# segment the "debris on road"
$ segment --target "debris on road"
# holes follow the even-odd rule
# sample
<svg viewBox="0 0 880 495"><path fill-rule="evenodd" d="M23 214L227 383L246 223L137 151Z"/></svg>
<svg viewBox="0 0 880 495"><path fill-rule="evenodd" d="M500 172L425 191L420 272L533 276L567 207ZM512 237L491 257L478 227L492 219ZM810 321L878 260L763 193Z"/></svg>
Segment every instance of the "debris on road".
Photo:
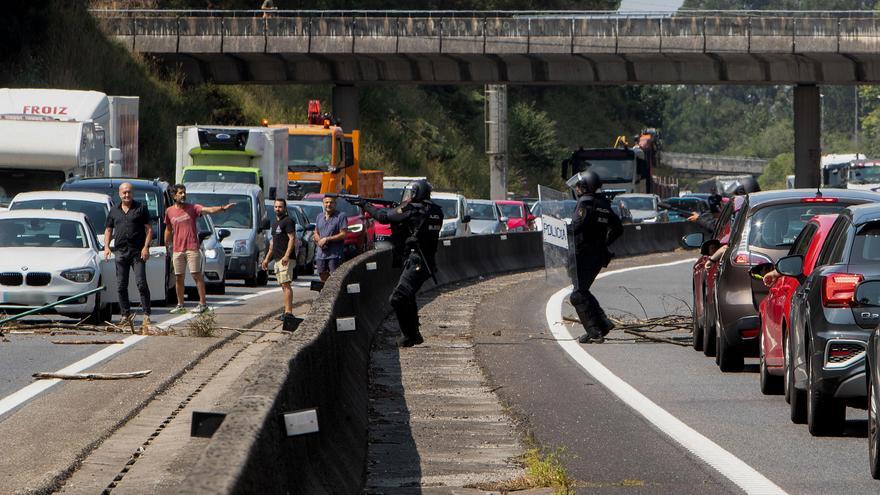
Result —
<svg viewBox="0 0 880 495"><path fill-rule="evenodd" d="M152 372L152 370L144 370L140 371L119 373L73 373L43 372L35 373L31 376L38 379L52 379L75 380L114 380L136 378L144 377Z"/></svg>
<svg viewBox="0 0 880 495"><path fill-rule="evenodd" d="M66 345L102 345L123 344L124 342L120 340L54 340L50 342L53 344Z"/></svg>

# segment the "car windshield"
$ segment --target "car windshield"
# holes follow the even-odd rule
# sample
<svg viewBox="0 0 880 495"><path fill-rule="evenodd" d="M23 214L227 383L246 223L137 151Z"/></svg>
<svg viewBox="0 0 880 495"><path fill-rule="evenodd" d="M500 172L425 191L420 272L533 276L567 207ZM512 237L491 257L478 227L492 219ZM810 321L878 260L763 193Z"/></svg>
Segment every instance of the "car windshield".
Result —
<svg viewBox="0 0 880 495"><path fill-rule="evenodd" d="M851 168L849 172L848 182L858 184L875 183L880 183L880 166L872 166L866 167Z"/></svg>
<svg viewBox="0 0 880 495"><path fill-rule="evenodd" d="M634 160L630 159L618 160L606 160L590 159L588 161L590 165L590 169L600 176L603 182L607 183L618 182L629 182L633 180L633 176L635 169L635 165Z"/></svg>
<svg viewBox="0 0 880 495"><path fill-rule="evenodd" d="M360 209L342 198L336 198L336 210L348 217L356 216L360 216ZM319 206L320 210L318 213L322 213L323 209L322 198L315 197L306 199L306 201L313 202ZM317 219L317 213L315 217Z"/></svg>
<svg viewBox="0 0 880 495"><path fill-rule="evenodd" d="M655 210L654 202L653 198L645 197L629 197L625 198L618 198L620 202L623 202L626 207L630 210Z"/></svg>
<svg viewBox="0 0 880 495"><path fill-rule="evenodd" d="M522 210L519 205L511 204L500 204L499 206L503 216L510 218L523 218Z"/></svg>
<svg viewBox="0 0 880 495"><path fill-rule="evenodd" d="M303 210L307 218L310 223L316 223L317 217L323 212L323 208L320 203L304 201L297 203Z"/></svg>
<svg viewBox="0 0 880 495"><path fill-rule="evenodd" d="M103 234L103 230L108 212L108 208L106 204L87 201L68 199L33 199L35 200L17 201L11 205L10 210L28 209L45 210L59 210L79 212L86 215L94 229L102 229L100 232L96 231L95 234Z"/></svg>
<svg viewBox="0 0 880 495"><path fill-rule="evenodd" d="M209 224L208 217L203 215L197 219L197 232L210 232L213 230Z"/></svg>
<svg viewBox="0 0 880 495"><path fill-rule="evenodd" d="M442 208L444 217L446 220L450 219L454 219L458 217L458 209L457 211L458 199L439 198L437 199L432 199L432 203L433 202Z"/></svg>
<svg viewBox="0 0 880 495"><path fill-rule="evenodd" d="M87 248L88 245L82 223L72 220L33 218L10 218L0 220L0 247L20 247Z"/></svg>
<svg viewBox="0 0 880 495"><path fill-rule="evenodd" d="M748 241L750 247L770 249L780 249L790 247L806 223L815 215L838 213L850 204L838 202L836 203L800 203L776 205L759 209L750 218Z"/></svg>
<svg viewBox="0 0 880 495"><path fill-rule="evenodd" d="M472 219L477 220L497 220L495 205L494 204L488 203L471 203L469 206L469 213Z"/></svg>
<svg viewBox="0 0 880 495"><path fill-rule="evenodd" d="M665 201L669 204L677 208L686 210L694 212L700 212L700 201L696 199L691 200L678 198L670 198Z"/></svg>
<svg viewBox="0 0 880 495"><path fill-rule="evenodd" d="M232 203L235 205L229 210L212 214L212 219L216 227L227 228L238 228L249 229L254 225L253 216L253 209L250 197L245 195L210 193L187 193L187 201L194 204L200 204L204 206L220 206Z"/></svg>
<svg viewBox="0 0 880 495"><path fill-rule="evenodd" d="M289 158L288 165L288 169L296 171L323 171L328 170L331 162L332 154L332 137L328 134L323 135L290 135L288 145Z"/></svg>
<svg viewBox="0 0 880 495"><path fill-rule="evenodd" d="M183 183L204 182L216 182L235 183L258 184L257 172L251 171L238 171L216 170L188 169L184 172L183 179Z"/></svg>

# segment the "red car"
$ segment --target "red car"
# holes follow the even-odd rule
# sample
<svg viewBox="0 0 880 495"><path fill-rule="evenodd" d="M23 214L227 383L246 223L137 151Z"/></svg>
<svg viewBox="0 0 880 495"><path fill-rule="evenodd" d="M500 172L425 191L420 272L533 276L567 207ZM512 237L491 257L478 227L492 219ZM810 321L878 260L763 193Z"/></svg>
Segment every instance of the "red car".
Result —
<svg viewBox="0 0 880 495"><path fill-rule="evenodd" d="M761 337L759 342L760 376L761 391L765 394L780 394L783 389L784 360L783 349L783 332L789 325L789 317L792 297L800 284L799 278L787 276L779 276L760 305ZM789 251L789 255L803 255L803 276L808 277L815 266L818 255L827 236L838 216L838 214L816 215L806 224Z"/></svg>
<svg viewBox="0 0 880 495"><path fill-rule="evenodd" d="M341 214L346 215L348 224L345 242L344 259L350 259L366 251L373 249L376 235L374 226L375 222L369 215L364 215L362 211L342 198L336 198L337 209ZM321 202L324 194L312 193L306 195L303 199L307 201Z"/></svg>
<svg viewBox="0 0 880 495"><path fill-rule="evenodd" d="M509 232L526 231L531 231L535 230L535 216L529 211L524 202L512 200L497 200L495 202L501 212L502 216L507 218L507 226Z"/></svg>
<svg viewBox="0 0 880 495"><path fill-rule="evenodd" d="M707 326L706 322L714 316L706 314L706 302L714 297L714 288L715 274L720 264L714 263L708 270L705 263L716 250L728 243L732 226L737 214L744 203L744 196L735 196L733 201L727 201L724 205L711 238L702 243L700 256L693 266L693 346L695 350L702 350L706 356L715 356L715 332L703 332ZM686 237L686 239L692 236L704 236L701 232Z"/></svg>

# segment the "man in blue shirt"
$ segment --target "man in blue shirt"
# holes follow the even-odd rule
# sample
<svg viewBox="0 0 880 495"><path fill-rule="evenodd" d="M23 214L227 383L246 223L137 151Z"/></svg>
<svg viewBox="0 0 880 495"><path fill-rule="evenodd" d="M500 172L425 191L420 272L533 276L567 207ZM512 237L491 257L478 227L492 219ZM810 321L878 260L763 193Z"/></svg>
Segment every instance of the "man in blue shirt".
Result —
<svg viewBox="0 0 880 495"><path fill-rule="evenodd" d="M347 218L336 209L336 199L324 196L323 201L324 210L316 219L316 226L313 236L317 246L315 261L316 268L322 282L326 281L329 275L342 263L347 225Z"/></svg>

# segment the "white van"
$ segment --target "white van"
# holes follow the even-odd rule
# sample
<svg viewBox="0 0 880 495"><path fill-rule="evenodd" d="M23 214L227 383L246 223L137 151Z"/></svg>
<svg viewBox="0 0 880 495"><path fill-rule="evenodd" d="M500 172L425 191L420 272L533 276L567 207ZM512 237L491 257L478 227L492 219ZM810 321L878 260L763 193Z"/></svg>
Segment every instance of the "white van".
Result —
<svg viewBox="0 0 880 495"><path fill-rule="evenodd" d="M450 193L436 192L431 194L431 201L442 208L444 217L443 224L439 237L450 237L471 235L469 209L467 200L463 195L455 193Z"/></svg>

